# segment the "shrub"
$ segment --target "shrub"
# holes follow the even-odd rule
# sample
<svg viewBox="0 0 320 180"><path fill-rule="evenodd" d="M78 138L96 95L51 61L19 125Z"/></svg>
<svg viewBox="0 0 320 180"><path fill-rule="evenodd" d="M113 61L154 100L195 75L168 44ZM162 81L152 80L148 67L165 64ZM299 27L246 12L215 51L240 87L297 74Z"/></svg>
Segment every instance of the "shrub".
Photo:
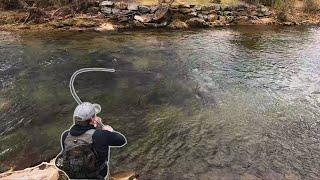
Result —
<svg viewBox="0 0 320 180"><path fill-rule="evenodd" d="M23 7L19 0L1 0L0 3L0 8L3 9L11 10L12 9L19 9Z"/></svg>
<svg viewBox="0 0 320 180"><path fill-rule="evenodd" d="M24 7L25 6L31 6L36 5L34 6L43 8L47 7L55 6L57 7L70 6L74 7L77 10L83 10L93 5L95 5L96 1L97 0L0 0L0 8L8 10L16 9L20 9Z"/></svg>
<svg viewBox="0 0 320 180"><path fill-rule="evenodd" d="M304 11L309 13L319 11L319 1L315 0L304 0L305 4L304 9Z"/></svg>

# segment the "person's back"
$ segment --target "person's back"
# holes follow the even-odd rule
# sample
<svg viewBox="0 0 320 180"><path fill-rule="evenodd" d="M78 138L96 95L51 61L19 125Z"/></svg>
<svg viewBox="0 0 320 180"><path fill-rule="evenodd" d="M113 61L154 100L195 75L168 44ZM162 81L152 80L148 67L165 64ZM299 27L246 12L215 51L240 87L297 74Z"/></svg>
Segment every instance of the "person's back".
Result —
<svg viewBox="0 0 320 180"><path fill-rule="evenodd" d="M83 103L76 108L74 115L75 124L69 130L64 132L61 137L62 152L58 157L56 163L58 167L66 172L70 179L103 179L108 173L109 147L119 147L126 144L126 140L123 135L115 131L109 126L104 126L96 115L101 110L95 110L93 113L92 110L88 111L87 106L92 108L95 106L90 103Z"/></svg>

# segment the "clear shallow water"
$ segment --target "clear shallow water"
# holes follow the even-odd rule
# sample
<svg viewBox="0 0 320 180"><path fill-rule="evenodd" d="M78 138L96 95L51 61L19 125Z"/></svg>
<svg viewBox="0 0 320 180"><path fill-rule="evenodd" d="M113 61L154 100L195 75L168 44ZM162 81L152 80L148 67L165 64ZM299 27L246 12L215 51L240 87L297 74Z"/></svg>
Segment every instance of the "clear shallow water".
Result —
<svg viewBox="0 0 320 180"><path fill-rule="evenodd" d="M251 177L266 179L281 179L286 178L315 179L319 178L320 158L319 110L320 102L320 28L237 27L237 28L179 32L128 32L104 34L94 33L75 33L27 34L14 35L6 32L0 32L0 79L1 83L0 102L1 119L0 160L4 162L1 168L5 169L12 166L22 168L51 158L59 152L60 133L70 126L73 109L76 105L68 91L68 79L76 69L84 67L112 67L123 70L129 70L113 74L99 73L84 74L77 79L76 88L82 99L99 103L103 106L102 118L128 137L128 145L122 149L112 150L111 170L115 171L120 170L137 170L144 179L215 179L219 177L227 179L247 179Z"/></svg>

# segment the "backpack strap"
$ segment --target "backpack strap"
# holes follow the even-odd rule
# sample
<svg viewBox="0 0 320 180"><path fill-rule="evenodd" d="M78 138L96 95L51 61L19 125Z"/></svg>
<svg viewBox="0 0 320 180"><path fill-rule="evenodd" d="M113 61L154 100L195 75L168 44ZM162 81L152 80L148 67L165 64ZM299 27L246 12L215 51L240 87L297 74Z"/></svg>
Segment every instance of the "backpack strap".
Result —
<svg viewBox="0 0 320 180"><path fill-rule="evenodd" d="M84 133L92 136L94 133L96 129L91 129L87 131Z"/></svg>

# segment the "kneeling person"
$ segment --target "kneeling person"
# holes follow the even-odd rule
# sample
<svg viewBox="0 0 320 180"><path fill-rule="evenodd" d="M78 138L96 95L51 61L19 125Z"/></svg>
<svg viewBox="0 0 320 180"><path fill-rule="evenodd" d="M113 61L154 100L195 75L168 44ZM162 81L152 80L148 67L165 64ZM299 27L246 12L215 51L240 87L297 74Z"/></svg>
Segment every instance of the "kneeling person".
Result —
<svg viewBox="0 0 320 180"><path fill-rule="evenodd" d="M65 172L66 172L70 179L104 179L108 174L109 146L116 146L123 147L126 143L126 138L121 134L113 130L112 126L103 125L100 118L96 115L101 111L101 107L97 104L93 104L85 102L76 107L73 116L74 124L69 130L64 132L61 137L62 152L56 157L56 166Z"/></svg>

